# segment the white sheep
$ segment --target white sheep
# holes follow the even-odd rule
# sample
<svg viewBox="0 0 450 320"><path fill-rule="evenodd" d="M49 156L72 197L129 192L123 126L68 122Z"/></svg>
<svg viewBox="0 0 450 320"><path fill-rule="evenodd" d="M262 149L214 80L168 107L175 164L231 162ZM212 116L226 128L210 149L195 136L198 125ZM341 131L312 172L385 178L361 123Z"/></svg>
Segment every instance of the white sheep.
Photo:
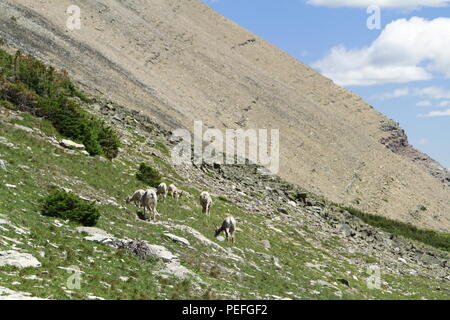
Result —
<svg viewBox="0 0 450 320"><path fill-rule="evenodd" d="M157 188L157 195L161 197L162 198L162 202L164 202L168 193L168 189L166 183L160 183Z"/></svg>
<svg viewBox="0 0 450 320"><path fill-rule="evenodd" d="M168 193L173 199L174 195L175 190L177 190L177 188L174 184L170 184L168 188Z"/></svg>
<svg viewBox="0 0 450 320"><path fill-rule="evenodd" d="M153 220L156 220L156 215L160 216L156 209L158 200L157 194L155 189L147 189L144 194L141 200L141 206L143 207L144 211L144 217L147 209L153 214Z"/></svg>
<svg viewBox="0 0 450 320"><path fill-rule="evenodd" d="M226 237L226 241L228 241L230 237L233 244L234 242L234 233L236 229L236 221L234 217L230 216L223 221L221 226L216 228L215 233L215 237L218 237L221 232L225 232Z"/></svg>
<svg viewBox="0 0 450 320"><path fill-rule="evenodd" d="M182 197L186 192L182 190L177 188L174 184L170 184L168 188L168 192L170 196L178 201L178 199Z"/></svg>
<svg viewBox="0 0 450 320"><path fill-rule="evenodd" d="M125 199L126 203L128 204L133 201L134 202L136 206L140 207L141 205L141 200L144 194L145 194L145 190L139 189L134 192L133 195L130 196Z"/></svg>
<svg viewBox="0 0 450 320"><path fill-rule="evenodd" d="M200 194L200 203L202 207L202 212L206 214L209 218L210 214L210 210L212 205L212 199L209 193L205 191Z"/></svg>

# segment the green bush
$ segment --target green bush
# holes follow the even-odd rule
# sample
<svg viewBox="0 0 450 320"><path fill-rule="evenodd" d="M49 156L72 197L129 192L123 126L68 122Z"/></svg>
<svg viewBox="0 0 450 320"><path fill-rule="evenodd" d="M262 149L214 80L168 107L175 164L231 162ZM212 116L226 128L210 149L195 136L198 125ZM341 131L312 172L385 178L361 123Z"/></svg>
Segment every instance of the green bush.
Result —
<svg viewBox="0 0 450 320"><path fill-rule="evenodd" d="M41 212L44 216L56 217L77 222L85 226L95 226L100 216L99 210L95 205L84 201L72 193L67 192L63 190L56 190L49 194L44 200Z"/></svg>
<svg viewBox="0 0 450 320"><path fill-rule="evenodd" d="M87 151L92 155L103 155L110 159L117 157L120 144L119 138L113 129L100 120L83 110L76 99L89 103L90 101L76 87L70 80L66 72L57 72L53 67L49 67L30 56L22 55L18 50L14 57L0 49L0 100L9 102L16 105L18 109L49 120L58 132L63 136L85 145Z"/></svg>
<svg viewBox="0 0 450 320"><path fill-rule="evenodd" d="M136 174L136 178L141 181L145 183L145 184L156 188L161 182L161 177L158 172L158 171L149 166L142 162Z"/></svg>
<svg viewBox="0 0 450 320"><path fill-rule="evenodd" d="M358 217L368 224L381 229L389 233L412 239L432 246L443 250L450 251L450 236L447 234L440 233L430 230L419 229L413 225L389 219L381 216L364 213L357 209L349 207L345 207L344 209L353 215Z"/></svg>

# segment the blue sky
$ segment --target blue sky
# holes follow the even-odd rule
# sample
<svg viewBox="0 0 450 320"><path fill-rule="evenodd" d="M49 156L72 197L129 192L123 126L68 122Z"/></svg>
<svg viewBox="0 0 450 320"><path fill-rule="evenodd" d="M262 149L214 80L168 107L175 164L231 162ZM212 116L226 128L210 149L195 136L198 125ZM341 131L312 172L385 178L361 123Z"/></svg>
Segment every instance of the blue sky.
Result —
<svg viewBox="0 0 450 320"><path fill-rule="evenodd" d="M405 129L412 144L442 163L446 167L450 169L450 0L256 0L203 0L212 8L229 19L239 24L335 81L338 84L354 92L379 111L398 122ZM368 5L378 5L380 12L380 29L371 29L367 28L367 21L374 13L367 13Z"/></svg>

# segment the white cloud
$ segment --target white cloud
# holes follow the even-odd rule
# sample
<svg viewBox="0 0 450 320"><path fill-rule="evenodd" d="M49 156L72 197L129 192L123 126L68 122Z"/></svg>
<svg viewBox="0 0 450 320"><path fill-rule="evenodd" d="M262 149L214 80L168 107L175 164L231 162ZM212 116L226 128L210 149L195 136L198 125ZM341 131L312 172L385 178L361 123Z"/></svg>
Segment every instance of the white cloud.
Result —
<svg viewBox="0 0 450 320"><path fill-rule="evenodd" d="M312 5L321 6L337 7L341 6L352 7L367 7L373 5L385 8L412 8L424 6L433 7L440 7L448 5L450 2L450 0L308 0L307 3Z"/></svg>
<svg viewBox="0 0 450 320"><path fill-rule="evenodd" d="M450 79L450 37L448 36L450 28L450 18L439 18L432 20L428 20L418 17L413 17L409 20L400 19L388 24L376 40L367 47L356 49L348 49L343 46L337 46L331 49L330 53L320 60L313 64L322 74L332 79L339 85L373 85L389 83L406 83L411 81L430 80L433 72L440 72Z"/></svg>
<svg viewBox="0 0 450 320"><path fill-rule="evenodd" d="M432 105L431 101L427 100L423 100L418 102L417 101L416 106L423 107L427 107Z"/></svg>
<svg viewBox="0 0 450 320"><path fill-rule="evenodd" d="M425 118L437 117L450 116L450 109L446 109L448 110L440 111L432 111L426 114L419 114L418 117Z"/></svg>
<svg viewBox="0 0 450 320"><path fill-rule="evenodd" d="M426 96L432 99L438 100L441 99L450 99L450 90L440 87L434 86L430 86L432 87L427 87L419 89L416 89L414 94L418 96Z"/></svg>
<svg viewBox="0 0 450 320"><path fill-rule="evenodd" d="M371 99L376 99L381 100L392 99L407 96L411 94L411 93L409 88L405 87L406 88L398 88L391 92L388 92L377 94L371 97Z"/></svg>
<svg viewBox="0 0 450 320"><path fill-rule="evenodd" d="M398 88L392 91L379 93L372 96L369 98L372 99L382 100L393 99L408 96L412 96L426 98L425 100L418 101L415 106L423 107L435 105L441 107L446 107L450 105L450 100L445 100L450 98L450 90L442 87L436 86L428 86L430 87L418 88L414 88L406 87ZM444 100L439 102L433 102L429 100Z"/></svg>
<svg viewBox="0 0 450 320"><path fill-rule="evenodd" d="M446 100L447 101L442 101L437 105L440 107L446 107L450 105L450 101Z"/></svg>

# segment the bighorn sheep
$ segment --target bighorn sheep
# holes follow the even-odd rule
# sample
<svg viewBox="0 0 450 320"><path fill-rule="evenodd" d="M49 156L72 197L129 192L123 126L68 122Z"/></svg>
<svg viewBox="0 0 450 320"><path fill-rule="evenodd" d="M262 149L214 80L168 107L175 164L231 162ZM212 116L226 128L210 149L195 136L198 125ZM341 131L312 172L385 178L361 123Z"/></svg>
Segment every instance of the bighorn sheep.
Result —
<svg viewBox="0 0 450 320"><path fill-rule="evenodd" d="M200 203L202 207L202 212L206 214L209 218L210 214L210 209L212 205L212 199L209 193L205 191L200 194Z"/></svg>
<svg viewBox="0 0 450 320"><path fill-rule="evenodd" d="M153 220L157 219L156 218L156 215L160 215L159 214L156 209L157 205L157 194L155 190L156 189L147 189L141 199L141 205L144 209L144 217L147 209L153 214Z"/></svg>
<svg viewBox="0 0 450 320"><path fill-rule="evenodd" d="M166 183L160 183L157 188L157 195L161 197L163 202L164 202L168 193L168 189Z"/></svg>
<svg viewBox="0 0 450 320"><path fill-rule="evenodd" d="M220 233L224 231L226 236L226 241L228 241L230 237L233 244L234 242L234 233L236 229L236 220L231 215L230 217L225 218L220 227L216 228L215 233L215 237L218 237Z"/></svg>
<svg viewBox="0 0 450 320"><path fill-rule="evenodd" d="M185 191L178 189L174 184L170 184L168 190L168 192L170 196L178 201L178 199L182 197L185 193Z"/></svg>
<svg viewBox="0 0 450 320"><path fill-rule="evenodd" d="M129 204L132 200L138 208L139 207L141 206L141 200L144 194L145 194L145 190L139 189L134 192L133 195L130 196L125 199L126 203Z"/></svg>

